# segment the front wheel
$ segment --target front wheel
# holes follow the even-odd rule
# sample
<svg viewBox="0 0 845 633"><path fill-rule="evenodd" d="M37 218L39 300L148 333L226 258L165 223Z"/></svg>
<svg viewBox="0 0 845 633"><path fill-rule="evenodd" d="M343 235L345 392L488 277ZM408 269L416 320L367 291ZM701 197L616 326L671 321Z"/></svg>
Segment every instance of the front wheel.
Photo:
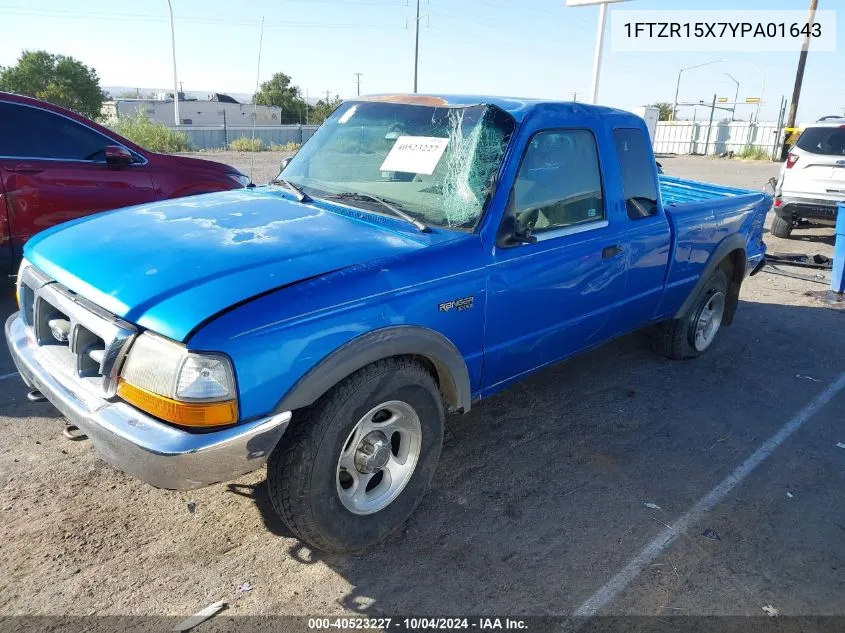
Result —
<svg viewBox="0 0 845 633"><path fill-rule="evenodd" d="M271 501L276 511L297 537L314 548L331 552L351 551L376 542L401 525L414 510L427 490L439 459L443 436L444 412L437 384L426 368L411 359L389 358L372 364L356 372L337 385L310 407L296 413L290 426L268 462L268 479Z"/></svg>
<svg viewBox="0 0 845 633"><path fill-rule="evenodd" d="M721 328L727 303L728 279L726 272L719 267L711 276L700 291L692 306L683 317L657 324L652 339L654 351L665 357L677 360L691 359L700 355L713 345Z"/></svg>

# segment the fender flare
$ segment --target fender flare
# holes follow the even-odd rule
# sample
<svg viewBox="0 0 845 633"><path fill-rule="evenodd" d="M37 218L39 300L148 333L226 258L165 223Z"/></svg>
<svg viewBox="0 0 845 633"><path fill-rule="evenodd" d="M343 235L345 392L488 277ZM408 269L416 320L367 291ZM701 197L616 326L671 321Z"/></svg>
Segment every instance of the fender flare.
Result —
<svg viewBox="0 0 845 633"><path fill-rule="evenodd" d="M446 337L430 329L418 326L394 326L375 330L355 338L340 347L316 364L284 395L275 408L276 412L296 410L310 405L346 377L369 364L388 357L413 355L421 357L427 361L435 371L442 394L450 412L468 412L471 404L471 389L468 369L459 351Z"/></svg>
<svg viewBox="0 0 845 633"><path fill-rule="evenodd" d="M675 319L683 318L692 307L695 300L712 274L721 263L733 255L733 274L729 280L728 299L725 311L724 322L726 326L731 324L737 307L740 288L745 276L747 261L746 242L744 236L736 233L724 239L716 248L704 266L698 282L674 316Z"/></svg>

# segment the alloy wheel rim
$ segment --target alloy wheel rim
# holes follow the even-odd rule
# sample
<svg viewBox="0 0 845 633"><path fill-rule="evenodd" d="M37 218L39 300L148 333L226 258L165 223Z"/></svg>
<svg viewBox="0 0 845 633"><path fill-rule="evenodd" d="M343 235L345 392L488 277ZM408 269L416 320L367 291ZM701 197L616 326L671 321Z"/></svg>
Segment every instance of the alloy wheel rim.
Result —
<svg viewBox="0 0 845 633"><path fill-rule="evenodd" d="M396 499L413 476L420 455L422 434L419 417L413 407L403 401L389 401L372 408L356 423L344 442L337 464L335 480L338 496L346 509L356 515L368 515L382 510Z"/></svg>
<svg viewBox="0 0 845 633"><path fill-rule="evenodd" d="M721 324L723 318L725 305L725 295L721 292L716 292L710 296L700 311L697 318L693 332L693 341L696 351L701 352L705 350L712 344L715 339Z"/></svg>

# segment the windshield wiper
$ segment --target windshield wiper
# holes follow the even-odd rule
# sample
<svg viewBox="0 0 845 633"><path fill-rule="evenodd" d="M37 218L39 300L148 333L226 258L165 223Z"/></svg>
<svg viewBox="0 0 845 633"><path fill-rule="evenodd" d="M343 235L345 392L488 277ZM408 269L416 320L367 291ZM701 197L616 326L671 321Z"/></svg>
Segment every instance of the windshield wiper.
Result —
<svg viewBox="0 0 845 633"><path fill-rule="evenodd" d="M430 232L429 227L421 221L413 217L390 202L380 197L369 194L354 192L344 192L325 196L325 198L367 201L373 201L378 203L390 211L396 216L412 224L421 232Z"/></svg>
<svg viewBox="0 0 845 633"><path fill-rule="evenodd" d="M298 186L285 179L277 178L270 181L270 184L280 184L284 186L293 193L295 194L299 202L311 202L313 199Z"/></svg>

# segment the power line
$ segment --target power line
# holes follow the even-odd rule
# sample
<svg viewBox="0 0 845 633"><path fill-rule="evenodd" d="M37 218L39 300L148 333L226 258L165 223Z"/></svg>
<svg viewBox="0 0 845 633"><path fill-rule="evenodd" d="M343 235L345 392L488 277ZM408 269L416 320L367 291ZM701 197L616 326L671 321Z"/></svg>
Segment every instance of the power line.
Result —
<svg viewBox="0 0 845 633"><path fill-rule="evenodd" d="M79 12L59 10L49 10L12 7L0 7L5 12L11 15L32 16L43 18L77 19L111 21L142 21L167 23L168 17L145 14L108 14L89 12ZM375 29L398 30L404 27L399 26L346 23L300 22L265 23L265 28L286 28L290 27L303 28L348 29ZM180 16L174 16L175 21L185 23L228 26L246 26L254 28L260 23L256 20L235 20Z"/></svg>
<svg viewBox="0 0 845 633"><path fill-rule="evenodd" d="M502 18L494 15L484 14L477 11L478 7L473 7L471 11L467 12L463 11L452 6L444 6L437 4L427 5L432 14L441 14L449 18L463 20L471 22L473 26L483 25L502 30ZM532 24L532 29L539 27L545 27L545 24ZM546 16L541 18L548 21L550 16ZM509 13L513 16L514 12L512 9ZM554 28L554 23L549 27Z"/></svg>
<svg viewBox="0 0 845 633"><path fill-rule="evenodd" d="M484 0L480 5L487 8L505 12L511 15L517 12L522 15L529 17L533 17L547 20L551 17L560 18L562 14L563 2L560 3L560 10L543 9L539 7L527 7L521 6L515 7L514 4L505 3L499 4L490 0Z"/></svg>
<svg viewBox="0 0 845 633"><path fill-rule="evenodd" d="M487 44L491 43L489 39L478 38L467 35L460 31L436 26L430 26L431 32L448 34L449 40L462 41L466 43L474 45L480 43ZM551 48L542 48L535 46L526 45L522 43L510 42L495 42L496 48L510 48L516 50L531 51L546 55L550 52Z"/></svg>

